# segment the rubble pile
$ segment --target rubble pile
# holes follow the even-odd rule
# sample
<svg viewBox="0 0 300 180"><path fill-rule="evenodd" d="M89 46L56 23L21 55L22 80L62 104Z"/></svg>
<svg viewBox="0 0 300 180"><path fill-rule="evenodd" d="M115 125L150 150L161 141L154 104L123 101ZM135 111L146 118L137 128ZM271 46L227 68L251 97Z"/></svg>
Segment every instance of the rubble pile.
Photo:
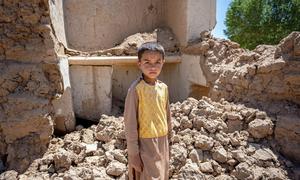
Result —
<svg viewBox="0 0 300 180"><path fill-rule="evenodd" d="M199 63L207 81L207 85L209 89L209 97L215 101L219 101L222 98L231 102L237 102L266 111L268 114L272 114L276 117L275 128L275 139L280 152L296 163L300 162L300 128L300 70L300 32L293 32L279 42L278 46L263 45L259 45L252 51L240 48L239 44L231 41L214 38L207 32L202 32L198 40L181 49L182 53L195 55L202 57Z"/></svg>
<svg viewBox="0 0 300 180"><path fill-rule="evenodd" d="M200 100L189 98L182 103L177 103L171 106L171 110L173 118L173 130L170 171L173 179L288 179L288 175L286 169L287 166L291 167L292 163L280 156L275 149L275 142L273 139L275 118L268 116L266 112L253 108L249 108L242 104L238 104L230 103L222 99L218 102L214 102L209 98L205 97Z"/></svg>
<svg viewBox="0 0 300 180"><path fill-rule="evenodd" d="M224 100L218 102L214 102L210 99L205 97L199 101L190 97L182 103L171 104L172 124L173 128L171 141L170 143L171 147L170 172L170 179L289 179L286 168L293 168L293 164L278 154L275 149L273 140L274 130L274 119L258 109L248 108L243 105L230 103ZM19 174L12 170L2 173L0 178L4 179L9 176L21 179L38 178L43 178L74 179L78 178L87 179L126 179L127 175L127 154L123 118L103 115L98 125L94 125L86 129L84 128L66 135L62 138L53 138L50 143L49 148L42 158L38 159L33 162L25 173Z"/></svg>

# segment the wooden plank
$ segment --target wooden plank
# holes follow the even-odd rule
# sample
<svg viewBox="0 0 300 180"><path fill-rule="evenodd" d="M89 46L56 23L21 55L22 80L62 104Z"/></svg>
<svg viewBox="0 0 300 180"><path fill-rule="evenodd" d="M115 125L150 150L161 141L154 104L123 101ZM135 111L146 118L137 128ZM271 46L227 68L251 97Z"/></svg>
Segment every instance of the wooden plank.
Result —
<svg viewBox="0 0 300 180"><path fill-rule="evenodd" d="M74 56L72 57L68 57L69 65L129 65L136 64L137 60L138 60L137 56L118 56L104 57L98 56L100 57L86 57ZM165 59L166 59L166 63L181 63L181 57L179 56L166 56Z"/></svg>

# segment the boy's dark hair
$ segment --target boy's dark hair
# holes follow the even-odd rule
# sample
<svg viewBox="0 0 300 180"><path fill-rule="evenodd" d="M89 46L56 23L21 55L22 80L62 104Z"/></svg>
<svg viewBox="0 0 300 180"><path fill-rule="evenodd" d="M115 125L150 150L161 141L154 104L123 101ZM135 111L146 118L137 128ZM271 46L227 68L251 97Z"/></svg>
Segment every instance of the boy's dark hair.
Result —
<svg viewBox="0 0 300 180"><path fill-rule="evenodd" d="M145 51L154 51L159 52L162 56L164 60L165 54L165 53L164 49L162 45L156 42L145 42L147 43L143 43L138 49L138 60L141 60L142 56Z"/></svg>

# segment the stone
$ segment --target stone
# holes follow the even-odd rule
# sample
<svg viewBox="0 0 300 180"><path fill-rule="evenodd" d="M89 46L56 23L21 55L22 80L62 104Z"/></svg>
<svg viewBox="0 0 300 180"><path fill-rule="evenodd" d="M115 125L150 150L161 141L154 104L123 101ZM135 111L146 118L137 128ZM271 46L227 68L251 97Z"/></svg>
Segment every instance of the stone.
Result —
<svg viewBox="0 0 300 180"><path fill-rule="evenodd" d="M263 119L256 119L252 121L251 121L248 126L248 130L251 135L255 138L263 138L267 136L272 134L273 132L273 124L271 120L269 119L261 120Z"/></svg>
<svg viewBox="0 0 300 180"><path fill-rule="evenodd" d="M270 149L260 149L256 150L254 154L251 156L258 160L266 161L270 160L274 160L274 162L277 158L276 157Z"/></svg>
<svg viewBox="0 0 300 180"><path fill-rule="evenodd" d="M103 130L99 132L98 131L95 135L95 137L98 141L109 142L112 138L113 132L110 130L111 131L107 131L107 129ZM106 132L110 132L108 133Z"/></svg>
<svg viewBox="0 0 300 180"><path fill-rule="evenodd" d="M227 161L227 165L228 164L231 166L235 166L238 162L238 161L234 159L231 159Z"/></svg>
<svg viewBox="0 0 300 180"><path fill-rule="evenodd" d="M66 142L79 142L81 139L80 131L74 131L76 132L72 132L70 133L65 135L64 140Z"/></svg>
<svg viewBox="0 0 300 180"><path fill-rule="evenodd" d="M13 170L8 170L10 171L6 171L0 174L0 179L3 180L1 179L6 180L17 180L18 178L17 179L18 174L19 173Z"/></svg>
<svg viewBox="0 0 300 180"><path fill-rule="evenodd" d="M225 168L222 168L222 167L219 163L214 160L211 160L211 164L212 164L214 170L213 174L215 175L218 174L218 175L222 173L225 173Z"/></svg>
<svg viewBox="0 0 300 180"><path fill-rule="evenodd" d="M115 179L110 176L106 174L106 171L105 167L94 167L93 170L93 175L95 179Z"/></svg>
<svg viewBox="0 0 300 180"><path fill-rule="evenodd" d="M183 113L187 116L188 116L191 111L191 106L189 105L183 104L182 108L181 109Z"/></svg>
<svg viewBox="0 0 300 180"><path fill-rule="evenodd" d="M200 135L196 137L195 138L195 147L200 149L203 150L209 150L213 147L214 143L213 139L210 137L204 135Z"/></svg>
<svg viewBox="0 0 300 180"><path fill-rule="evenodd" d="M188 116L189 119L193 119L197 117L197 115L201 112L196 108L194 107L191 111Z"/></svg>
<svg viewBox="0 0 300 180"><path fill-rule="evenodd" d="M213 150L212 156L214 160L219 161L217 162L223 163L227 161L227 151L221 146L222 147L217 147L214 149Z"/></svg>
<svg viewBox="0 0 300 180"><path fill-rule="evenodd" d="M40 171L48 171L48 165L40 165L39 170Z"/></svg>
<svg viewBox="0 0 300 180"><path fill-rule="evenodd" d="M53 157L55 168L56 171L63 170L61 171L68 170L70 168L72 160L71 159L71 154L65 150L64 149L60 149L59 152L55 153Z"/></svg>
<svg viewBox="0 0 300 180"><path fill-rule="evenodd" d="M215 137L215 139L221 143L223 145L228 145L230 143L230 139L227 134L225 134L217 133Z"/></svg>
<svg viewBox="0 0 300 180"><path fill-rule="evenodd" d="M269 177L267 178L274 179L285 179L287 174L287 172L282 170L282 169L272 167L268 167L266 170L268 174Z"/></svg>
<svg viewBox="0 0 300 180"><path fill-rule="evenodd" d="M191 119L190 121L187 116L183 116L180 121L180 128L183 130L189 128L191 129L193 127L193 123Z"/></svg>
<svg viewBox="0 0 300 180"><path fill-rule="evenodd" d="M232 155L232 157L240 162L245 162L246 160L246 156L247 156L242 150L238 149L239 150L235 150L231 151ZM231 163L233 164L236 162Z"/></svg>
<svg viewBox="0 0 300 180"><path fill-rule="evenodd" d="M111 150L111 154L115 157L113 158L120 162L124 164L127 164L127 159L124 155L122 150L116 149L112 151Z"/></svg>
<svg viewBox="0 0 300 180"><path fill-rule="evenodd" d="M83 144L85 147L85 153L87 154L94 153L98 148L98 143L87 144L83 143Z"/></svg>
<svg viewBox="0 0 300 180"><path fill-rule="evenodd" d="M261 179L266 178L266 173L264 172L265 170L264 168L257 166L256 167L255 165L251 167L253 178L254 179Z"/></svg>
<svg viewBox="0 0 300 180"><path fill-rule="evenodd" d="M235 171L232 172L233 176L240 180L245 179L253 179L252 171L251 171L250 167L247 163L243 162L239 164L235 167Z"/></svg>
<svg viewBox="0 0 300 180"><path fill-rule="evenodd" d="M259 119L266 119L267 117L267 116L266 112L262 111L258 111L257 113L256 111L256 118Z"/></svg>
<svg viewBox="0 0 300 180"><path fill-rule="evenodd" d="M211 162L207 161L209 162L204 162L199 164L199 168L201 172L206 173L212 173L214 171L212 166Z"/></svg>
<svg viewBox="0 0 300 180"><path fill-rule="evenodd" d="M114 161L110 162L106 169L106 173L109 175L116 176L121 176L124 172L125 174L126 168L125 164L121 163L117 161Z"/></svg>
<svg viewBox="0 0 300 180"><path fill-rule="evenodd" d="M202 116L198 116L194 118L193 123L193 127L198 130L201 130L201 126L202 128L204 126L204 122L207 120Z"/></svg>
<svg viewBox="0 0 300 180"><path fill-rule="evenodd" d="M82 132L81 137L83 142L89 144L95 143L94 142L94 132L92 130L88 129L84 129L80 132Z"/></svg>
<svg viewBox="0 0 300 180"><path fill-rule="evenodd" d="M243 118L241 115L233 112L228 112L230 113L226 113L226 115L227 119L232 120L236 120L241 121Z"/></svg>
<svg viewBox="0 0 300 180"><path fill-rule="evenodd" d="M104 144L102 144L103 149L106 151L111 151L115 149L115 146L116 140L113 140Z"/></svg>
<svg viewBox="0 0 300 180"><path fill-rule="evenodd" d="M216 180L232 180L234 179L230 176L223 174L221 175L220 175L214 178Z"/></svg>
<svg viewBox="0 0 300 180"><path fill-rule="evenodd" d="M239 120L234 120L228 119L226 123L228 128L227 127L227 132L232 133L230 132L241 131L243 128L243 122Z"/></svg>
<svg viewBox="0 0 300 180"><path fill-rule="evenodd" d="M176 144L171 147L171 152L172 156L171 161L173 158L174 163L177 165L185 164L187 157L187 151L185 147L181 145L177 144Z"/></svg>
<svg viewBox="0 0 300 180"><path fill-rule="evenodd" d="M205 122L204 120L203 126L205 129L211 133L215 133L218 128L218 127L220 124L220 122L216 120L206 120Z"/></svg>
<svg viewBox="0 0 300 180"><path fill-rule="evenodd" d="M203 160L203 151L199 149L194 149L190 152L189 157L192 161L192 162L197 163L202 162Z"/></svg>
<svg viewBox="0 0 300 180"><path fill-rule="evenodd" d="M193 180L200 179L204 179L204 175L200 172L198 167L196 163L193 163L188 161L180 170L179 172L178 179L189 179Z"/></svg>
<svg viewBox="0 0 300 180"><path fill-rule="evenodd" d="M101 156L89 156L91 157L86 157L85 160L85 162L90 163L88 164L99 166L99 165L103 165L104 164L100 163L102 158Z"/></svg>

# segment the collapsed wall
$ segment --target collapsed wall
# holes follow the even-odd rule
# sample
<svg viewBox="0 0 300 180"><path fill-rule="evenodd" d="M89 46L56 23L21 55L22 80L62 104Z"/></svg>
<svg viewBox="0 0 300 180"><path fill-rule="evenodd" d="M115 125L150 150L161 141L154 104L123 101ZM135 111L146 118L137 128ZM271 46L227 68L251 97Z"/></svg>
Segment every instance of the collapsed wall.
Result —
<svg viewBox="0 0 300 180"><path fill-rule="evenodd" d="M276 124L275 134L274 135L281 152L295 162L300 163L300 152L297 150L300 149L300 113L299 109L300 99L300 32L293 32L281 41L278 46L259 45L252 51L247 50L240 48L238 44L234 42L212 38L209 33L203 32L199 40L182 49L182 53L197 55L204 57L199 63L206 77L209 89L209 96L214 100L219 100L223 98L229 101L240 102L263 110L274 117Z"/></svg>
<svg viewBox="0 0 300 180"><path fill-rule="evenodd" d="M137 48L142 44L146 42L157 42L161 44L164 48L166 55L174 55L179 53L179 42L175 35L169 27L161 27L153 30L152 32L136 33L125 38L120 44L116 46L111 48L94 51L87 52L75 50L67 48L65 48L65 52L67 55L74 56L137 56Z"/></svg>
<svg viewBox="0 0 300 180"><path fill-rule="evenodd" d="M46 150L51 137L53 133L53 124L54 117L52 100L59 97L62 92L62 84L61 75L59 70L57 53L60 49L59 43L57 42L52 28L49 9L49 5L47 0L30 0L26 1L16 0L6 0L0 2L0 78L0 172L7 169L13 169L22 172L26 170L33 160L41 156Z"/></svg>
<svg viewBox="0 0 300 180"><path fill-rule="evenodd" d="M207 84L210 88L209 96L215 100L219 100L222 98L232 101L238 101L249 102L253 101L288 100L300 104L300 77L299 69L300 65L299 61L300 57L300 32L294 32L280 42L278 46L259 45L252 51L240 48L237 43L226 40L217 39L210 37L210 34L203 32L199 42L196 42L182 49L182 53L204 56L204 61L200 62L201 65L207 80Z"/></svg>

